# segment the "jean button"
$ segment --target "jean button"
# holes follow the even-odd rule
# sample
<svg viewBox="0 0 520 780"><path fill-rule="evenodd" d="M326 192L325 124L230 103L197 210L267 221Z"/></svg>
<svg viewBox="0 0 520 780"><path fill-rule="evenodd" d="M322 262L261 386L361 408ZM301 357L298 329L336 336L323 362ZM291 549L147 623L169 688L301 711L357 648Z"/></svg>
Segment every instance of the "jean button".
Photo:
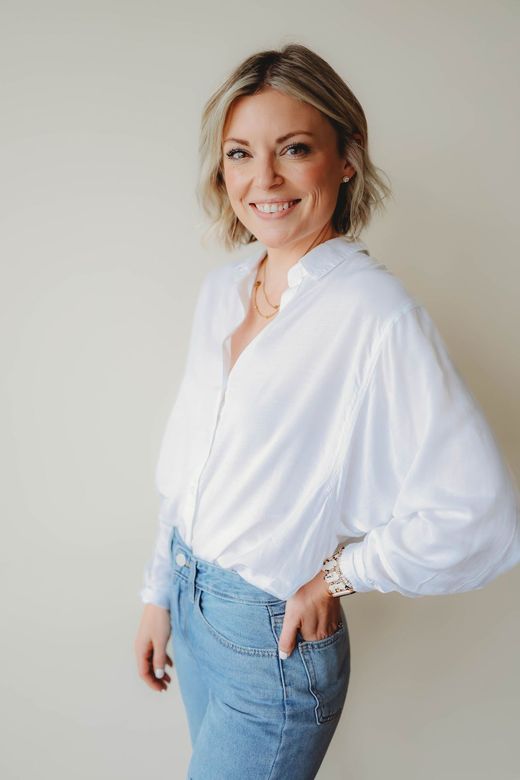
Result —
<svg viewBox="0 0 520 780"><path fill-rule="evenodd" d="M181 551L179 552L178 552L175 559L177 564L181 566L185 565L186 561L186 557L182 551Z"/></svg>

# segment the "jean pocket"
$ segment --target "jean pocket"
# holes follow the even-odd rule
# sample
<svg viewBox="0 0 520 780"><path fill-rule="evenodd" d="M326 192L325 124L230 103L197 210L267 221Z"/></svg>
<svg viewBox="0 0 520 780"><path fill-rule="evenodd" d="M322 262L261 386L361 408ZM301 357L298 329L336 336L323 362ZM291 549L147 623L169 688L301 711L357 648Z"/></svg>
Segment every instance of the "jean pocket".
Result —
<svg viewBox="0 0 520 780"><path fill-rule="evenodd" d="M297 647L307 674L309 689L315 701L315 713L317 724L324 724L340 716L346 697L350 674L350 647L347 626L342 622L333 634L321 640L309 641L303 640L299 642Z"/></svg>
<svg viewBox="0 0 520 780"><path fill-rule="evenodd" d="M197 588L195 607L197 613L208 632L221 644L236 652L254 655L267 655L274 656L278 654L276 640L272 632L268 609L265 604L251 603L228 598L210 591Z"/></svg>

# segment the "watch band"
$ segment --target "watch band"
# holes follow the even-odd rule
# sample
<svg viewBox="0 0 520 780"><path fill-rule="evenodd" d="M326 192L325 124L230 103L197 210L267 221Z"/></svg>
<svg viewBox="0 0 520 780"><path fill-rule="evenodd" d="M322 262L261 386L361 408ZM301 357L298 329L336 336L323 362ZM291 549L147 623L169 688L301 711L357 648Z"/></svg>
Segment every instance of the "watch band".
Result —
<svg viewBox="0 0 520 780"><path fill-rule="evenodd" d="M324 560L321 568L324 573L324 579L327 583L330 594L335 597L352 594L356 592L352 584L345 576L342 572L339 565L339 559L345 546L340 543L332 555Z"/></svg>

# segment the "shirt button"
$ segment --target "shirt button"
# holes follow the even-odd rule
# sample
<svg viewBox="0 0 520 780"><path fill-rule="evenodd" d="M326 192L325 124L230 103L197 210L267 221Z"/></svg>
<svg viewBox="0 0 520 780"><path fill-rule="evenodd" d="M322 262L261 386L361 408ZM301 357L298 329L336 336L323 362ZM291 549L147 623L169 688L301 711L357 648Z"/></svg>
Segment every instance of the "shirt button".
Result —
<svg viewBox="0 0 520 780"><path fill-rule="evenodd" d="M186 561L186 557L182 551L181 551L179 552L178 552L175 559L177 564L181 566L185 565Z"/></svg>

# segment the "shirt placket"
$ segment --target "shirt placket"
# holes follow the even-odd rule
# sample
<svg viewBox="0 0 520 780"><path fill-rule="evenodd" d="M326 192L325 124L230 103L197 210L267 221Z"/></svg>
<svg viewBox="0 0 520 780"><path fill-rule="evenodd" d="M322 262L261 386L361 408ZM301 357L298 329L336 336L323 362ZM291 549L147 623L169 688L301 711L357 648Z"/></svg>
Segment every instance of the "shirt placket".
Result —
<svg viewBox="0 0 520 780"><path fill-rule="evenodd" d="M198 502L200 481L210 457L225 403L229 379L230 347L231 337L234 331L240 324L246 315L256 275L256 266L251 269L237 269L238 276L235 288L236 297L231 319L231 323L224 338L220 343L221 380L211 432L208 437L203 437L204 443L204 456L201 460L189 484L185 504L186 519L189 530L187 542L191 546L193 542L193 536ZM280 312L296 293L304 273L299 263L290 269L288 277L289 285L282 295L280 303Z"/></svg>
<svg viewBox="0 0 520 780"><path fill-rule="evenodd" d="M193 542L193 534L196 517L198 495L200 482L211 453L225 402L229 375L229 343L233 332L242 321L245 315L248 297L251 293L255 274L253 269L245 278L243 270L237 281L235 289L236 295L230 325L225 336L220 345L221 381L216 403L216 410L212 418L212 428L207 437L203 437L204 445L204 457L200 460L192 479L189 484L185 504L186 518L189 530L187 543L191 546Z"/></svg>

